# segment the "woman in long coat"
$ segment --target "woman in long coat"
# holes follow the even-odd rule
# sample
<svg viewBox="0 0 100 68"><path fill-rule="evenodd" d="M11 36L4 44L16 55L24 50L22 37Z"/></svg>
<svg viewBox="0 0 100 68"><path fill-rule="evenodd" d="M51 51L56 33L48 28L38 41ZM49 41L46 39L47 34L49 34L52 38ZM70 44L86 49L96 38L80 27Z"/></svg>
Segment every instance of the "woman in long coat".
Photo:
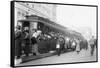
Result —
<svg viewBox="0 0 100 68"><path fill-rule="evenodd" d="M27 57L28 55L29 57L30 49L30 45L29 32L27 30L25 33L25 37L24 41L25 39L25 44L24 51Z"/></svg>
<svg viewBox="0 0 100 68"><path fill-rule="evenodd" d="M22 53L21 52L22 49L21 44L22 40L21 35L21 30L17 29L15 33L15 57L16 55L18 60L20 58Z"/></svg>
<svg viewBox="0 0 100 68"><path fill-rule="evenodd" d="M62 38L60 36L57 40L56 49L58 56L60 56L62 48L62 43L63 45L62 40Z"/></svg>
<svg viewBox="0 0 100 68"><path fill-rule="evenodd" d="M93 35L92 37L89 41L89 42L91 49L91 56L93 56L94 51L96 44L96 38L95 40Z"/></svg>
<svg viewBox="0 0 100 68"><path fill-rule="evenodd" d="M78 40L80 39L76 40L77 45L76 46L76 51L78 55L80 51L80 40Z"/></svg>

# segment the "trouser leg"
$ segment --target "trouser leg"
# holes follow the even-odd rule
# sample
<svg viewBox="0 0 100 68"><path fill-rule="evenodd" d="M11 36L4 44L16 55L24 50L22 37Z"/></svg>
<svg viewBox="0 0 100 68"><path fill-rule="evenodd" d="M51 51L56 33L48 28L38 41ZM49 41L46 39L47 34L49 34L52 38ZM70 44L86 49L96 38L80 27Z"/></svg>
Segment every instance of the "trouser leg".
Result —
<svg viewBox="0 0 100 68"><path fill-rule="evenodd" d="M33 55L39 55L38 48L38 44L34 44L33 49Z"/></svg>
<svg viewBox="0 0 100 68"><path fill-rule="evenodd" d="M57 48L57 53L59 57L60 55L60 48Z"/></svg>
<svg viewBox="0 0 100 68"><path fill-rule="evenodd" d="M20 42L19 46L17 58L19 59L21 56L22 55L21 50L21 44Z"/></svg>
<svg viewBox="0 0 100 68"><path fill-rule="evenodd" d="M91 45L91 56L93 56L94 50L94 45Z"/></svg>
<svg viewBox="0 0 100 68"><path fill-rule="evenodd" d="M80 51L77 51L77 53L78 55Z"/></svg>
<svg viewBox="0 0 100 68"><path fill-rule="evenodd" d="M33 43L32 46L32 54L35 55L36 55L35 51L35 47Z"/></svg>
<svg viewBox="0 0 100 68"><path fill-rule="evenodd" d="M58 57L60 54L60 52L58 48Z"/></svg>

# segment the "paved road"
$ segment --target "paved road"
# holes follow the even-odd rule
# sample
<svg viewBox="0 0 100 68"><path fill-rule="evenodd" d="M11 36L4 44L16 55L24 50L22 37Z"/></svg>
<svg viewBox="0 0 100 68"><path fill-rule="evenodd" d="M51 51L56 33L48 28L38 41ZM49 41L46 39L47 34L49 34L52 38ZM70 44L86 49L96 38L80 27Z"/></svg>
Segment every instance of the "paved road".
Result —
<svg viewBox="0 0 100 68"><path fill-rule="evenodd" d="M66 63L77 62L81 62L92 61L96 61L96 51L95 49L94 54L92 57L90 54L90 49L86 50L88 51L84 50L83 50L78 54L74 51L75 52L64 53L59 56L56 55L44 58L30 61L25 63L19 64L18 65L18 66L31 65L36 65L45 64L49 64L62 63Z"/></svg>

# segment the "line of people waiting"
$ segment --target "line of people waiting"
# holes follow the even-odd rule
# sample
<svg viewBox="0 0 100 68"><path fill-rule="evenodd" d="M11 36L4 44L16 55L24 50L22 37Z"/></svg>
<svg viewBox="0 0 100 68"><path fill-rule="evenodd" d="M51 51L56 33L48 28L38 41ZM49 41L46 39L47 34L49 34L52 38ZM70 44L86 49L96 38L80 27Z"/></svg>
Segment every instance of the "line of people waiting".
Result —
<svg viewBox="0 0 100 68"><path fill-rule="evenodd" d="M26 28L25 29L23 32L23 36L22 33L21 28L22 27L18 26L16 31L15 34L15 52L17 53L15 53L18 59L19 58L20 58L23 52L24 53L25 53L26 56L29 56L30 51L31 49L32 50L31 53L34 55L38 55L39 54L38 49L37 39L36 39L41 33L41 31L39 31L35 30L32 35L31 40L31 44L32 46L30 50L30 38L29 30ZM88 44L86 40L85 42L81 40L78 38L77 39L75 38L71 39L67 37L65 37L62 35L55 33L56 34L58 35L56 37L54 36L57 40L56 45L56 49L58 56L60 56L62 49L63 48L63 50L73 49L75 51L79 54L79 53L81 50L81 49L85 47L86 50L88 48ZM93 56L94 46L95 48L95 43L92 43L93 42L95 41L93 39L91 43L90 42L91 48L91 53ZM64 47L62 47L63 45Z"/></svg>

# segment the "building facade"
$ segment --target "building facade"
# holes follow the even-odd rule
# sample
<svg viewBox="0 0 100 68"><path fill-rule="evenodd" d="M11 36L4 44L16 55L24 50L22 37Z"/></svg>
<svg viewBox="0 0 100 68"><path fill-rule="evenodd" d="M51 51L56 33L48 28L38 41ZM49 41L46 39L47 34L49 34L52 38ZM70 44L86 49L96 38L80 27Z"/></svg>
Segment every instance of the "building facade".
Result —
<svg viewBox="0 0 100 68"><path fill-rule="evenodd" d="M25 16L28 15L36 15L44 18L48 18L50 20L55 22L56 20L56 7L58 6L51 4L46 4L38 3L34 3L20 2L15 2L15 27L17 25L21 25L17 23L19 22L16 21L23 19L27 19L26 18Z"/></svg>

